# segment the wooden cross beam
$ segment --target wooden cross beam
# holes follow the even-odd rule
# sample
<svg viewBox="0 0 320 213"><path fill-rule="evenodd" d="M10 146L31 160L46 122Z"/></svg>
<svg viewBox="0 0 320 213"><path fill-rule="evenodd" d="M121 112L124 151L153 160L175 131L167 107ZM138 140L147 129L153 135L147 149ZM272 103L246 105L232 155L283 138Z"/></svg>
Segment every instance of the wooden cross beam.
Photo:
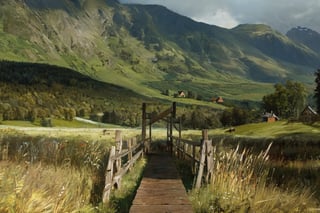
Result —
<svg viewBox="0 0 320 213"><path fill-rule="evenodd" d="M162 112L154 117L151 117L149 124L150 125L166 117L170 114L172 114L173 117L175 117L176 111L176 104L177 103L173 102L172 106L166 110Z"/></svg>

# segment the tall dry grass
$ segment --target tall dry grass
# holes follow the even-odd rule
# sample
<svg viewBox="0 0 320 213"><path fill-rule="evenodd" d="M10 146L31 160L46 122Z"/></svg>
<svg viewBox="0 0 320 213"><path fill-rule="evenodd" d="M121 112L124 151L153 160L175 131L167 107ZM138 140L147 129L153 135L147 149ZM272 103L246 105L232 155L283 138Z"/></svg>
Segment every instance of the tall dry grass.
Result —
<svg viewBox="0 0 320 213"><path fill-rule="evenodd" d="M19 213L48 212L94 212L94 209L90 202L91 191L92 183L89 172L77 170L69 167L63 168L61 167L57 168L53 166L37 164L31 165L24 165L13 163L2 162L0 165L0 212L15 212Z"/></svg>
<svg viewBox="0 0 320 213"><path fill-rule="evenodd" d="M75 136L61 137L31 136L10 130L0 130L0 147L5 144L9 145L8 161L2 161L0 157L0 212L51 212L120 212L124 209L128 209L128 206L123 206L133 193L134 183L138 183L138 178L128 181L125 179L121 189L122 195L120 196L115 195L110 203L106 205L101 205L102 193L104 186L104 176L110 147L114 143L104 138L98 138L98 140L88 140L84 138ZM141 171L143 163L139 163L140 166L134 168L127 179L141 175Z"/></svg>
<svg viewBox="0 0 320 213"><path fill-rule="evenodd" d="M317 201L313 197L311 192L307 189L297 187L285 190L279 188L273 184L270 175L271 171L269 165L268 153L270 146L264 151L259 154L253 154L250 150L244 149L240 151L239 146L235 149L228 150L224 150L214 147L213 168L213 174L209 184L201 189L192 191L190 196L196 212L285 212L307 212L311 209L317 207Z"/></svg>

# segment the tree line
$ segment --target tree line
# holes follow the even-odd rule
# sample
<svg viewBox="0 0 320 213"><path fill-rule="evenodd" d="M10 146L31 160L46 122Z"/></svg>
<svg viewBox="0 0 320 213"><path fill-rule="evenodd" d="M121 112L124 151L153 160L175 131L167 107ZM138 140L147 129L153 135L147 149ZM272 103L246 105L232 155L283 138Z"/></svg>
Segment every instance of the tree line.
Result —
<svg viewBox="0 0 320 213"><path fill-rule="evenodd" d="M141 125L141 103L146 101L155 102L145 97L140 96L117 86L101 83L69 69L42 64L24 63L4 61L0 61L0 122L4 120L23 120L32 122L39 121L42 126L55 126L51 119L54 118L63 119L71 121L77 116L90 119L101 122L133 127L137 127ZM220 127L219 112L207 107L179 106L179 115L185 128L213 128ZM170 106L170 103L158 101L150 106L150 110L156 114L161 112ZM158 125L166 125L159 123Z"/></svg>
<svg viewBox="0 0 320 213"><path fill-rule="evenodd" d="M25 120L33 122L40 119L40 124L44 126L52 126L50 118L57 118L71 121L76 116L87 118L101 122L136 127L141 125L141 103L149 100L132 92L116 86L102 83L71 70L54 66L40 64L10 62L6 61L0 61L0 122L3 120ZM183 105L179 106L179 114L183 127L192 129L215 128L225 126L232 126L261 121L261 116L263 111L272 112L285 119L298 119L301 112L306 105L307 91L303 84L298 82L288 81L283 84L278 83L274 85L275 92L262 97L261 108L252 108L240 106L230 106L224 111L213 109L209 107L199 106ZM319 112L320 106L320 70L317 70L316 77L315 99ZM169 103L159 101L151 106L151 111L156 114L161 112L169 106Z"/></svg>

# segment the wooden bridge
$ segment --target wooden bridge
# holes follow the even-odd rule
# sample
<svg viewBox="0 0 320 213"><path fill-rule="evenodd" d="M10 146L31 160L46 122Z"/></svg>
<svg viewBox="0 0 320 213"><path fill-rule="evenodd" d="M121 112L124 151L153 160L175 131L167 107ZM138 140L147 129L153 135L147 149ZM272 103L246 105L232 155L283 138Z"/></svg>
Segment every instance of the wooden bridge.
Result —
<svg viewBox="0 0 320 213"><path fill-rule="evenodd" d="M188 158L192 164L192 169L197 173L195 187L199 188L204 177L204 169L206 164L206 170L210 171L210 165L212 142L208 140L207 132L203 131L203 140L196 142L181 139L181 123L175 119L176 109L175 102L171 107L158 115L154 115L146 112L146 104L142 105L142 137L138 143L136 138L128 140L125 146L118 131L116 138L116 142L117 146L111 148L106 174L105 187L103 197L103 202L107 202L112 188L119 188L121 183L121 178L131 167L139 157L146 153L148 157L148 162L140 185L137 192L129 213L145 213L149 212L160 213L164 212L166 213L181 212L186 213L193 212L191 204L187 196L187 193L177 170L173 157L174 155L184 159ZM152 152L151 146L152 124L162 119L167 121L167 143L166 148L167 152L158 153ZM178 137L173 137L173 127L180 133ZM147 128L149 125L149 136L147 139ZM209 176L209 172L207 172L207 177ZM177 122L180 126L176 126Z"/></svg>
<svg viewBox="0 0 320 213"><path fill-rule="evenodd" d="M148 163L141 183L134 200L131 208L129 213L149 213L151 212L156 213L175 212L192 213L192 207L190 202L188 199L186 191L180 178L178 172L174 163L172 157L167 154L150 154L149 157Z"/></svg>

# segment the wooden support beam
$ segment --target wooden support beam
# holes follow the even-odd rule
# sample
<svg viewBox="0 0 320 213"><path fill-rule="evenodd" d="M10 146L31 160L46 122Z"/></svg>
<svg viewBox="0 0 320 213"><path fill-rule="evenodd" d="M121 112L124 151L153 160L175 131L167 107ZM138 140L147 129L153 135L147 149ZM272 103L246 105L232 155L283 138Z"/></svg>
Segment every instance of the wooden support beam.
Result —
<svg viewBox="0 0 320 213"><path fill-rule="evenodd" d="M199 189L201 186L203 174L205 165L206 155L206 144L208 140L208 130L203 130L202 133L202 138L201 153L199 167L198 174L197 176L195 188Z"/></svg>
<svg viewBox="0 0 320 213"><path fill-rule="evenodd" d="M147 121L146 104L147 103L143 103L142 106L142 132L141 137L142 135L142 141L144 145L144 152L147 153L149 152L150 146L146 140L146 133Z"/></svg>
<svg viewBox="0 0 320 213"><path fill-rule="evenodd" d="M172 107L169 108L156 116L151 118L149 124L149 125L154 123L160 120L169 115L172 111Z"/></svg>

